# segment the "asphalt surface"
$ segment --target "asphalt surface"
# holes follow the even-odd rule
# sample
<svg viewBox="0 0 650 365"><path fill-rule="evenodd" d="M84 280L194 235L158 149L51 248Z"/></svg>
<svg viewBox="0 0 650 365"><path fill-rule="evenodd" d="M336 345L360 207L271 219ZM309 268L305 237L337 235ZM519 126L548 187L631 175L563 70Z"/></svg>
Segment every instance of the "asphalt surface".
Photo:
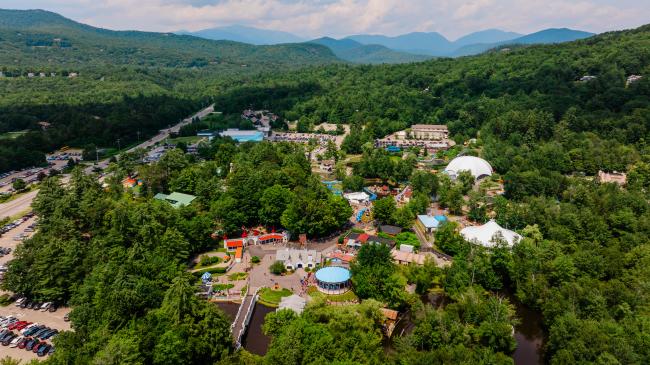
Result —
<svg viewBox="0 0 650 365"><path fill-rule="evenodd" d="M29 210L31 205L32 201L37 194L38 190L34 190L24 194L15 199L5 203L0 204L0 219L7 217L11 217L15 215Z"/></svg>

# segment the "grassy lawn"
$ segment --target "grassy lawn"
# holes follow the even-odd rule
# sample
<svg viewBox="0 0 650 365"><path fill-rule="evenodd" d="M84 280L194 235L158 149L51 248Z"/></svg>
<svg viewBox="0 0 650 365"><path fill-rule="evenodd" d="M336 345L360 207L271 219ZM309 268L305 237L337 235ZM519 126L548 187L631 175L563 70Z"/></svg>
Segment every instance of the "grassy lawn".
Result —
<svg viewBox="0 0 650 365"><path fill-rule="evenodd" d="M221 291L233 288L235 286L232 284L215 284L217 285L213 285L213 291Z"/></svg>
<svg viewBox="0 0 650 365"><path fill-rule="evenodd" d="M356 163L361 162L362 159L362 155L348 155L347 159L345 161L346 164L352 163Z"/></svg>
<svg viewBox="0 0 650 365"><path fill-rule="evenodd" d="M359 300L355 293L351 290L345 293L338 295L328 295L321 292L314 286L308 287L308 294L313 297L323 297L332 302L345 302Z"/></svg>
<svg viewBox="0 0 650 365"><path fill-rule="evenodd" d="M167 139L166 141L171 144L176 144L180 142L182 142L188 144L193 144L205 137L193 136L187 136L185 137L180 137Z"/></svg>
<svg viewBox="0 0 650 365"><path fill-rule="evenodd" d="M279 305L281 298L286 297L292 295L292 293L289 289L283 288L279 290L274 290L270 288L266 287L260 290L258 294L259 294L259 302L264 305L271 307L276 307Z"/></svg>
<svg viewBox="0 0 650 365"><path fill-rule="evenodd" d="M237 272L239 273L234 273L230 275L228 275L228 279L232 281L237 281L246 279L248 277L248 273Z"/></svg>
<svg viewBox="0 0 650 365"><path fill-rule="evenodd" d="M1 134L0 135L0 140L13 139L17 138L29 132L26 130L22 130L24 131L18 131L8 132Z"/></svg>

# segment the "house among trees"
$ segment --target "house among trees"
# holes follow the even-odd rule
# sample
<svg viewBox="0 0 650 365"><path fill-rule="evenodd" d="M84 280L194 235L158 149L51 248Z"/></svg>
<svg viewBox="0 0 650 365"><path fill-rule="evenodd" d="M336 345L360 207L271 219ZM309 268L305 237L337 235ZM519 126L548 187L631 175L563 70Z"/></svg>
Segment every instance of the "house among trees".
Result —
<svg viewBox="0 0 650 365"><path fill-rule="evenodd" d="M579 81L584 83L592 81L597 79L597 77L595 76L589 75L585 75L580 78Z"/></svg>
<svg viewBox="0 0 650 365"><path fill-rule="evenodd" d="M420 124L416 124L411 126L410 132L408 134L409 137L413 139L424 140L446 140L449 135L448 127L445 125L436 125Z"/></svg>
<svg viewBox="0 0 650 365"><path fill-rule="evenodd" d="M426 258L426 254L417 253L393 249L391 252L393 259L397 264L402 265L407 265L411 264L420 265L424 265Z"/></svg>
<svg viewBox="0 0 650 365"><path fill-rule="evenodd" d="M358 249L362 246L369 243L372 244L383 244L391 247L395 246L395 241L391 239L381 237L374 235L369 235L365 233L353 233L355 232L349 234L346 238L345 242L346 246Z"/></svg>
<svg viewBox="0 0 650 365"><path fill-rule="evenodd" d="M629 85L639 81L644 77L640 75L630 75L627 79L626 86L630 86Z"/></svg>
<svg viewBox="0 0 650 365"><path fill-rule="evenodd" d="M284 249L276 251L276 261L282 262L285 266L287 270L293 270L301 268L307 268L312 269L316 267L316 265L321 263L321 253L315 250Z"/></svg>
<svg viewBox="0 0 650 365"><path fill-rule="evenodd" d="M329 159L325 160L322 160L320 163L320 170L330 172L333 170L336 162L334 159Z"/></svg>
<svg viewBox="0 0 650 365"><path fill-rule="evenodd" d="M421 230L427 234L433 234L438 227L443 223L447 221L447 218L443 215L438 215L434 216L428 215L418 215L417 217L416 224Z"/></svg>
<svg viewBox="0 0 650 365"><path fill-rule="evenodd" d="M627 181L627 177L626 173L618 172L615 171L611 173L604 172L603 170L598 171L597 180L600 183L614 183L622 186L626 185Z"/></svg>
<svg viewBox="0 0 650 365"><path fill-rule="evenodd" d="M400 227L395 226L391 225L382 225L378 228L381 232L394 237L398 234L402 232L402 228Z"/></svg>
<svg viewBox="0 0 650 365"><path fill-rule="evenodd" d="M168 194L159 193L154 196L154 199L165 201L172 205L174 208L178 208L189 205L193 201L197 198L192 195L175 192L170 193L172 194L166 195Z"/></svg>

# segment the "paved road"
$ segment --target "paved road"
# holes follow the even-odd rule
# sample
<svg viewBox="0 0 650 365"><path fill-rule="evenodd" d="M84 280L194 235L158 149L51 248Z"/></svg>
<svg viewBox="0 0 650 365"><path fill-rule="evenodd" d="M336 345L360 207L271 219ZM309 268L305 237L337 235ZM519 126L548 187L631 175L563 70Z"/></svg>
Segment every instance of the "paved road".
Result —
<svg viewBox="0 0 650 365"><path fill-rule="evenodd" d="M5 203L0 204L0 219L7 217L10 217L30 209L32 201L39 191L35 190L27 193L15 199Z"/></svg>
<svg viewBox="0 0 650 365"><path fill-rule="evenodd" d="M128 150L130 152L138 148L146 148L155 144L163 140L168 137L170 133L178 132L181 127L190 123L194 117L203 118L214 111L214 104L206 108L187 118L180 123L170 128L162 130L160 133L139 145ZM35 190L21 196L7 203L0 204L0 219L12 216L30 209L32 201L39 191ZM101 160L98 165L91 165L84 170L87 174L91 173L97 167L104 169L109 165L109 159ZM63 184L67 182L68 177L64 176L62 180Z"/></svg>
<svg viewBox="0 0 650 365"><path fill-rule="evenodd" d="M421 247L424 249L433 247L433 243L427 240L427 239L417 226L413 226L413 230L418 238L421 244Z"/></svg>
<svg viewBox="0 0 650 365"><path fill-rule="evenodd" d="M159 133L146 141L138 145L127 150L126 152L132 152L140 148L145 149L158 143L169 137L170 133L177 133L181 127L191 123L192 120L197 117L201 120L214 111L214 105L211 105L201 110L195 114L185 119L179 123L169 128L161 130ZM109 166L109 159L105 159L100 161L97 165L91 165L85 169L85 173L90 174L94 169L99 168L103 170Z"/></svg>

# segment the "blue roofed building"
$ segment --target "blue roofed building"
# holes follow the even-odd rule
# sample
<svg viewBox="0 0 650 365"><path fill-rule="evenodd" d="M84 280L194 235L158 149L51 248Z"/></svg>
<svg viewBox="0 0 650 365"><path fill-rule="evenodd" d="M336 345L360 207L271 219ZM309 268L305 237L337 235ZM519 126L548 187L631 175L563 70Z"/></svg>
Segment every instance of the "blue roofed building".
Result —
<svg viewBox="0 0 650 365"><path fill-rule="evenodd" d="M256 130L246 130L232 129L228 129L219 133L220 137L229 137L240 143L245 142L262 142L264 138L264 133Z"/></svg>
<svg viewBox="0 0 650 365"><path fill-rule="evenodd" d="M447 217L443 215L434 215L436 216L428 215L418 215L416 223L423 232L427 234L433 234L436 229L443 223L447 221Z"/></svg>

